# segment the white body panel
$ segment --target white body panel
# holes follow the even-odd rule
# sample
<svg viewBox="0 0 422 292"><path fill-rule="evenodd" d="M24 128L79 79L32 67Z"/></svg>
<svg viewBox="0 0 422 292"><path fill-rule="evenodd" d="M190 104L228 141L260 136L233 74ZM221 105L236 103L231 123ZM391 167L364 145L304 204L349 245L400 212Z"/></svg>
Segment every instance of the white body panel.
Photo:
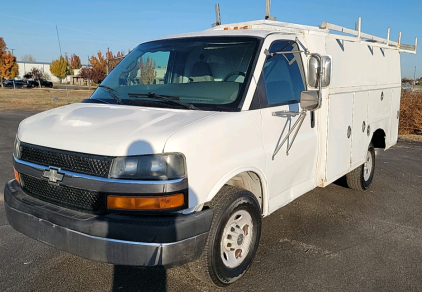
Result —
<svg viewBox="0 0 422 292"><path fill-rule="evenodd" d="M189 207L191 208L211 200L225 183L238 174L247 171L255 173L260 178L263 200L263 215L267 215L317 186L325 186L363 163L366 151L374 132L379 129L385 132L387 148L395 144L397 137L400 90L400 64L398 51L381 47L373 47L370 43L350 40L346 37L329 35L326 30L309 27L299 27L274 29L270 27L266 30L223 31L218 28L194 35L198 36L225 35L250 35L265 39L257 59L252 80L247 90L241 112L213 112L146 108L129 106L77 104L45 112L27 119L20 126L19 139L24 142L63 150L113 156L137 155L168 152L181 152L186 156L189 185ZM315 112L315 127L311 128L309 112L299 131L290 153L286 155L287 142L272 161L272 154L297 118L272 116L272 112L283 110L300 111L299 103L255 110L249 109L266 56L264 52L274 40L295 40L297 36L310 52L332 56L332 77L330 86L322 90L322 107ZM306 54L302 53L304 73L308 74ZM372 130L367 135L367 126ZM347 135L349 126L352 134Z"/></svg>
<svg viewBox="0 0 422 292"><path fill-rule="evenodd" d="M326 54L332 56L332 77L330 86L327 91L327 102L328 108L327 121L323 123L321 130L326 123L327 145L325 169L325 175L322 175L321 186L325 186L364 163L366 151L374 132L379 129L385 133L386 150L397 142L398 123L397 115L392 115L392 104L397 113L400 97L400 64L398 51L371 46L371 43L352 41L331 35L326 39ZM351 130L351 136L347 137L349 126ZM371 133L366 133L369 125ZM320 111L320 115L323 121L324 117Z"/></svg>
<svg viewBox="0 0 422 292"><path fill-rule="evenodd" d="M73 104L56 109L44 112L26 119L20 124L18 137L23 142L58 149L84 153L112 156L119 156L162 153L166 139L173 133L181 128L213 114L212 112L133 107L127 106L92 104Z"/></svg>
<svg viewBox="0 0 422 292"><path fill-rule="evenodd" d="M210 117L200 122L180 130L172 135L168 140L165 146L164 152L182 152L186 156L189 184L189 204L192 206L211 200L222 186L229 180L237 174L247 171L252 171L258 174L261 178L265 178L265 159L263 149L260 125L261 119L259 111L244 111L246 112L228 113L220 113Z"/></svg>

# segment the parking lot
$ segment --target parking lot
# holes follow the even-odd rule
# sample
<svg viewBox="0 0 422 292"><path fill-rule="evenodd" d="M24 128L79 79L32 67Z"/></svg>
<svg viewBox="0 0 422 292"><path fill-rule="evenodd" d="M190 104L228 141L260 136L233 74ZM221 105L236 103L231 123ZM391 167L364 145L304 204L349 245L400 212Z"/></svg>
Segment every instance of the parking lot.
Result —
<svg viewBox="0 0 422 292"><path fill-rule="evenodd" d="M259 248L253 265L244 278L224 290L229 291L422 291L422 227L422 143L401 141L389 151L377 151L374 183L368 191L362 192L347 189L341 180L327 187L313 190L263 220L263 231ZM184 266L168 270L160 269L143 269L105 264L87 260L62 252L31 239L13 230L8 224L4 214L3 186L13 175L11 156L14 138L19 122L35 112L0 111L0 182L2 186L0 192L0 291L216 291L215 287L206 286L194 278Z"/></svg>

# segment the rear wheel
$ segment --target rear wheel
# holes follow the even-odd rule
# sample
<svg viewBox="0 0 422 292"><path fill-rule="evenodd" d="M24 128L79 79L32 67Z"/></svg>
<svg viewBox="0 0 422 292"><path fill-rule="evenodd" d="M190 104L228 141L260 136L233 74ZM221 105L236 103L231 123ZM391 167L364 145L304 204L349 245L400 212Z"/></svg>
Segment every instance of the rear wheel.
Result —
<svg viewBox="0 0 422 292"><path fill-rule="evenodd" d="M364 190L368 189L372 182L374 174L375 166L375 151L373 146L371 142L368 148L366 159L363 165L360 166L346 175L346 179L348 187L352 189L359 190Z"/></svg>
<svg viewBox="0 0 422 292"><path fill-rule="evenodd" d="M207 243L201 256L198 260L189 264L190 269L196 277L205 282L212 283L218 286L226 286L236 281L244 275L251 265L257 249L261 232L261 216L260 207L254 195L250 192L240 188L226 185L221 190L217 196L213 201L211 206L214 211L212 226L208 236Z"/></svg>

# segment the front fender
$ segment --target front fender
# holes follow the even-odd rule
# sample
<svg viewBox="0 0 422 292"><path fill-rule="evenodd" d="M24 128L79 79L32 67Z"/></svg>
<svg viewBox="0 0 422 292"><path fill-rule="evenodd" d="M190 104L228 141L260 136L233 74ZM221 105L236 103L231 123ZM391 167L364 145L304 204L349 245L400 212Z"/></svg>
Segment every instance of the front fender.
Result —
<svg viewBox="0 0 422 292"><path fill-rule="evenodd" d="M222 186L235 175L244 171L254 171L262 178L265 172L265 156L261 134L261 117L259 111L246 111L242 112L228 112L215 114L188 126L173 134L167 141L164 148L164 152L181 152L186 156L189 187L189 209L211 200Z"/></svg>

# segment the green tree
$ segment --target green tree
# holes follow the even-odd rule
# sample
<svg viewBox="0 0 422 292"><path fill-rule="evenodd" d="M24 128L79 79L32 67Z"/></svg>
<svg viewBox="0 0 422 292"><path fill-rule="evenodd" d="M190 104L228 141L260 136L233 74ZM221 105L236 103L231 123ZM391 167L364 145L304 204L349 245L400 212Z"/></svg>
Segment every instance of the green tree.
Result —
<svg viewBox="0 0 422 292"><path fill-rule="evenodd" d="M68 63L64 57L62 56L60 56L60 58L56 60L52 61L52 63L50 66L50 72L61 81L66 78L67 75L70 75L70 67Z"/></svg>
<svg viewBox="0 0 422 292"><path fill-rule="evenodd" d="M4 86L3 82L4 78L15 78L18 74L18 65L16 61L16 57L12 55L11 51L6 51L6 44L3 39L4 38L0 37L0 82L2 89Z"/></svg>

